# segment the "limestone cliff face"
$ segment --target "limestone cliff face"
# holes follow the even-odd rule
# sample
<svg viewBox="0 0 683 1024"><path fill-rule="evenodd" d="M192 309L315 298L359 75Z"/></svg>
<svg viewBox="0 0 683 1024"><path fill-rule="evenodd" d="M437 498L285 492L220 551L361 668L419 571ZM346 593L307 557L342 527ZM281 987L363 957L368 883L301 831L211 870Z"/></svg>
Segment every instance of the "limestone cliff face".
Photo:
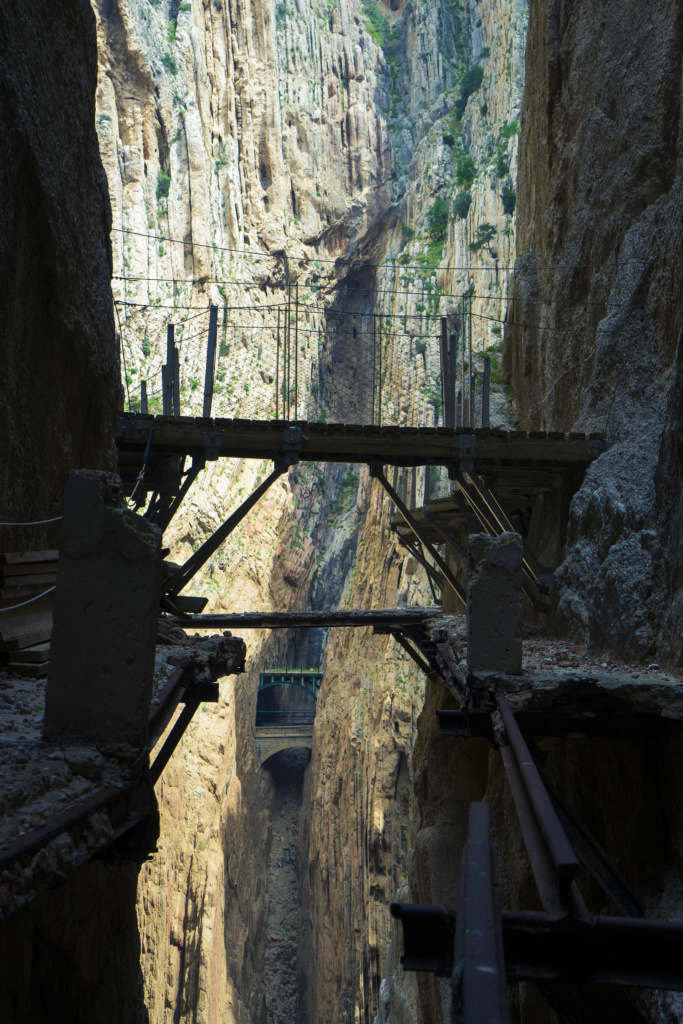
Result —
<svg viewBox="0 0 683 1024"><path fill-rule="evenodd" d="M674 424L667 425L667 409L674 379L681 317L680 260L681 173L679 135L682 44L679 6L665 1L644 7L607 3L597 12L588 2L566 7L540 1L531 3L526 77L535 84L525 94L522 123L515 301L509 319L529 326L506 328L506 358L517 394L520 426L559 429L606 430L615 447L592 467L572 509L560 611L563 622L593 643L651 659L657 652L674 662L680 659L678 575L678 543L671 529L678 505L679 476ZM663 434L663 462L656 496L655 475Z"/></svg>
<svg viewBox="0 0 683 1024"><path fill-rule="evenodd" d="M498 349L515 227L516 150L527 13L519 0L361 4L359 0L225 3L95 0L100 48L97 125L114 214L115 283L130 399L135 403L140 377L149 381L155 411L166 322L174 321L181 352L183 411L200 411L205 323L199 318L210 302L240 310L241 335L222 335L214 409L218 415L273 416L274 388L261 359L275 343L272 325L255 340L255 326L283 300L283 284L296 282L319 310L301 316L300 326L327 334L320 363L338 373L352 357L326 308L381 316L386 375L382 399L382 421L431 424L439 414L437 392L439 316L457 308L464 292L472 295L474 349ZM274 992L295 977L297 996L282 1003L298 1022L376 1018L391 931L387 905L408 875L411 847L430 848L415 813L413 758L425 681L391 639L350 632L248 636L249 672L222 685L222 705L206 710L160 782L162 851L141 876L139 917L150 1020L263 1022L269 1018L268 970L278 949L288 964L278 964ZM389 503L364 469L342 466L296 466L272 488L196 579L194 591L209 597L208 609L378 607L433 602L423 571L397 547L388 527ZM291 816L267 770L258 767L252 729L258 670L275 666L318 667L325 669L311 760L304 786L295 865L275 854L292 833ZM181 562L268 472L269 465L233 460L210 465L197 482L166 537ZM289 876L295 879L302 926L295 958L288 926L267 910ZM326 407L335 420L370 415L341 392ZM425 475L399 473L398 488L420 502ZM316 357L314 345L301 353L308 374ZM416 873L434 871L425 852ZM370 264L349 268L348 257Z"/></svg>
<svg viewBox="0 0 683 1024"><path fill-rule="evenodd" d="M106 182L93 129L97 65L93 15L87 0L65 0L29 10L20 3L4 2L0 11L0 121L4 153L0 178L0 344L2 351L0 406L2 521L43 520L60 514L62 494L71 467L112 468L112 421L120 391L110 291L111 255L108 243L110 211ZM4 531L5 550L40 548L57 537L54 526L50 534L44 530Z"/></svg>

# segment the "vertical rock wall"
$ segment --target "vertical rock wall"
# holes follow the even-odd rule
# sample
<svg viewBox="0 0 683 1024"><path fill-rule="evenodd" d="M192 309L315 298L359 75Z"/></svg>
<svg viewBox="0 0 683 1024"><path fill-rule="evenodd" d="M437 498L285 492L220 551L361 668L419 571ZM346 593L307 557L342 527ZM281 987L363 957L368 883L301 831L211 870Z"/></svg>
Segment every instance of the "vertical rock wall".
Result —
<svg viewBox="0 0 683 1024"><path fill-rule="evenodd" d="M64 486L71 468L111 468L115 457L111 440L112 419L121 392L111 304L110 206L94 126L97 65L93 14L87 0L60 0L31 6L7 0L0 5L0 119L4 153L0 175L0 347L3 355L0 382L0 521L24 522L59 516ZM4 550L40 548L57 537L54 529L3 531Z"/></svg>
<svg viewBox="0 0 683 1024"><path fill-rule="evenodd" d="M681 236L680 93L683 50L680 6L665 0L649 5L606 3L598 11L588 2L568 7L539 0L531 3L526 77L535 85L524 94L513 320L539 329L507 327L506 358L518 399L522 428L606 430L615 447L594 464L573 503L560 606L561 623L594 644L652 660L657 653L674 662L681 658L677 529L680 480L675 425L678 406L673 398L673 421L667 421L681 322ZM660 450L659 495L654 489Z"/></svg>
<svg viewBox="0 0 683 1024"><path fill-rule="evenodd" d="M3 151L0 172L0 521L23 522L60 516L64 488L71 468L114 468L112 421L121 392L111 299L110 206L94 128L97 61L95 22L88 0L58 0L29 4L4 0L0 5L0 133ZM104 1023L142 1020L144 1013L135 907L135 867L98 864L82 865L58 891L46 893L0 927L0 1017L4 1022L100 1020ZM0 530L0 550L32 550L57 544L58 526Z"/></svg>

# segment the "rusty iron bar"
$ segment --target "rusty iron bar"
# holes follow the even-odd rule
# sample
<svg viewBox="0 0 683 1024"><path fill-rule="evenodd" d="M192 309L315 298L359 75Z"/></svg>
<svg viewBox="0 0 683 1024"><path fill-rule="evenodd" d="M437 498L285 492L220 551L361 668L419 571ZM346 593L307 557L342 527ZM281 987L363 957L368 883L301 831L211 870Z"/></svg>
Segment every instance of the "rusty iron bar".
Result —
<svg viewBox="0 0 683 1024"><path fill-rule="evenodd" d="M496 692L495 699L510 745L499 748L515 805L525 844L542 904L550 919L556 920L564 918L573 910L582 913L578 892L572 883L580 872L580 865L563 829L505 695Z"/></svg>
<svg viewBox="0 0 683 1024"><path fill-rule="evenodd" d="M150 707L148 730L147 750L151 751L163 734L171 718L187 687L183 680L184 669L179 667L174 670L164 686L157 695L157 705Z"/></svg>
<svg viewBox="0 0 683 1024"><path fill-rule="evenodd" d="M211 305L210 310L209 325L207 343L207 352L205 372L204 394L203 405L203 417L208 418L211 416L211 411L214 383L218 317L218 306Z"/></svg>
<svg viewBox="0 0 683 1024"><path fill-rule="evenodd" d="M287 470L287 464L283 462L276 464L271 473L238 508L186 562L166 583L162 589L164 593L171 595L177 594L185 587L198 571L242 520L269 488L273 482Z"/></svg>
<svg viewBox="0 0 683 1024"><path fill-rule="evenodd" d="M199 473L205 466L205 461L203 457L193 457L193 465L185 475L185 479L170 505L166 510L162 510L158 517L157 524L163 533L168 527L183 500Z"/></svg>
<svg viewBox="0 0 683 1024"><path fill-rule="evenodd" d="M388 632L413 660L425 675L431 678L435 676L435 672L429 663L412 645L399 629L393 629Z"/></svg>
<svg viewBox="0 0 683 1024"><path fill-rule="evenodd" d="M573 920L567 928L557 927L545 913L536 911L504 911L502 915L503 934L508 980L513 983L520 981L609 984L683 991L683 923L664 921L591 915L589 923Z"/></svg>
<svg viewBox="0 0 683 1024"><path fill-rule="evenodd" d="M466 597L464 589L445 561L426 537L398 494L385 478L382 466L372 465L370 469L371 476L379 481L393 502L396 508L408 526L431 556L447 581L464 604L466 604Z"/></svg>
<svg viewBox="0 0 683 1024"><path fill-rule="evenodd" d="M161 749L149 769L149 775L152 785L156 783L175 750L177 745L185 732L201 702L201 696L192 696L187 699L185 704L163 744Z"/></svg>
<svg viewBox="0 0 683 1024"><path fill-rule="evenodd" d="M410 609L338 610L299 612L254 612L196 615L175 618L174 622L181 626L208 629L284 629L303 628L372 627L377 626L398 627L404 624L417 624L442 615L441 608L426 607Z"/></svg>
<svg viewBox="0 0 683 1024"><path fill-rule="evenodd" d="M0 870L4 870L10 864L36 851L64 832L77 825L95 813L115 803L121 799L127 798L140 782L139 779L120 787L110 786L93 794L83 802L71 807L50 819L46 825L18 838L0 850Z"/></svg>

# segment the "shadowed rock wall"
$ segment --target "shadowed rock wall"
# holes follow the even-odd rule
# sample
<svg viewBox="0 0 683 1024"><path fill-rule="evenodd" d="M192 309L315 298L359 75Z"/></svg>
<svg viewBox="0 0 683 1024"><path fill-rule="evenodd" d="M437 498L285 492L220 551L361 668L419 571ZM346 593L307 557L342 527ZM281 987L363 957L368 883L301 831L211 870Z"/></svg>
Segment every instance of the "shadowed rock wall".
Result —
<svg viewBox="0 0 683 1024"><path fill-rule="evenodd" d="M121 391L110 290L109 201L95 134L96 42L94 17L87 0L42 0L28 5L18 0L1 0L0 13L0 263L0 521L23 521L59 515L70 468L114 468L110 423ZM50 1024L143 1020L138 937L135 916L135 868L88 864L76 871L58 892L47 893L0 928L0 1019L8 1024L27 1021ZM2 530L0 549L56 547L58 524L49 529Z"/></svg>
<svg viewBox="0 0 683 1024"><path fill-rule="evenodd" d="M0 381L0 520L23 521L58 515L69 468L112 468L111 420L120 394L119 371L110 291L109 198L94 128L97 65L94 15L86 0L42 0L29 6L17 0L2 0L0 7L0 134L4 142L0 173L0 350L3 354ZM34 530L3 535L5 546L37 548L46 543L49 535Z"/></svg>
<svg viewBox="0 0 683 1024"><path fill-rule="evenodd" d="M680 480L675 430L667 431L657 502L655 476L676 366L676 350L681 321L683 175L680 127L683 11L673 0L644 4L608 2L597 8L586 0L569 5L543 0L531 0L526 64L527 88L523 105L520 150L516 276L513 313L506 334L506 360L516 392L520 425L524 428L606 430L615 447L590 468L584 485L573 501L559 612L563 624L592 643L651 660L657 653L671 661L680 660L680 597L666 618L666 602L678 589L680 550L670 526L679 504Z"/></svg>

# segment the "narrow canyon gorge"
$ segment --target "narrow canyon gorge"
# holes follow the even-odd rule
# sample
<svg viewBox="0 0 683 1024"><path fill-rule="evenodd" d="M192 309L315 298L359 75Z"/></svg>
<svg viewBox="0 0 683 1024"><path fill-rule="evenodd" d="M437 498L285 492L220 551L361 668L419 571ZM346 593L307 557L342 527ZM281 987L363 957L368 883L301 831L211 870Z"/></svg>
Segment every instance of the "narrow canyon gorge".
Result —
<svg viewBox="0 0 683 1024"><path fill-rule="evenodd" d="M459 709L456 661L467 674L468 533L475 531L462 501L456 530L436 518L476 455L462 443L463 428L521 443L582 441L591 459L568 470L535 454L516 493L537 488L514 522L543 601L524 600L524 671L545 678L558 669L566 714L580 706L567 680L573 671L621 673L590 696L586 718L615 707L674 721L683 715L683 498L681 324L683 14L675 0L574 0L40 0L33 12L18 0L0 0L0 124L6 144L0 175L0 494L0 553L58 549L63 494L72 470L131 471L117 451L115 417L158 417L141 439L142 471L171 416L200 424L205 451L188 466L165 455L168 474L143 510L189 475L161 537L164 581L197 552L279 464L274 454L219 453L218 423L284 423L286 467L197 570L185 592L205 615L440 610L421 656L391 627L230 625L247 646L245 668L221 678L219 697L200 701L154 785L143 856L86 855L60 867L42 893L9 914L14 873L0 872L0 1018L11 1024L472 1024L458 1009L456 971L405 970L403 930L392 903L457 909L472 802L489 804L502 911L541 907L499 751L502 722L466 741L441 732L437 713ZM540 772L637 891L646 920L683 921L683 760L678 732L581 739L549 731L533 748ZM683 996L672 986L614 988L539 978L509 984L513 1024L672 1024L683 1020ZM337 424L354 438L368 425L395 429L388 458L306 460L305 444ZM458 428L461 458L403 456L404 429L443 440ZM154 700L193 636L188 624L182 641L157 639ZM576 883L591 915L613 915L615 904L584 867ZM400 531L403 504L436 532L430 554ZM82 802L89 795L68 751L49 756ZM446 326L458 347L449 424L444 379ZM295 724L287 742L254 727L259 714ZM453 653L443 683L425 658L446 645ZM268 678L291 678L293 697L265 699ZM13 676L0 654L0 698L11 712ZM205 377L209 335L217 345L208 412ZM0 795L1 824L20 800ZM99 762L82 777L108 780ZM25 748L3 727L25 766ZM24 800L39 790L18 780Z"/></svg>

